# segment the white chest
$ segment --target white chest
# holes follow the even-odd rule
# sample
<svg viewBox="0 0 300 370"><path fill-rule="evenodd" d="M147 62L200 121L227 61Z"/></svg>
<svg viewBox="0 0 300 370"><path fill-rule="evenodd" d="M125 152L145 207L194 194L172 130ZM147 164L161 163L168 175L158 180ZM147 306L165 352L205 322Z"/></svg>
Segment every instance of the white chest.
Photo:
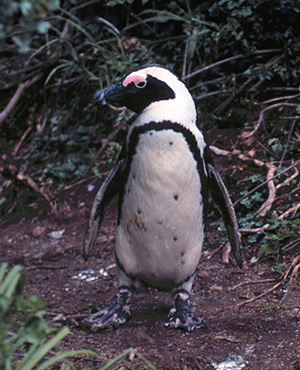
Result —
<svg viewBox="0 0 300 370"><path fill-rule="evenodd" d="M124 190L120 224L117 229L116 246L116 255L128 274L143 280L156 281L160 284L170 281L175 283L182 280L194 271L200 258L203 240L203 202L201 192L201 184L196 161L185 138L181 133L170 130L156 131L152 130L141 135L131 162L127 183Z"/></svg>

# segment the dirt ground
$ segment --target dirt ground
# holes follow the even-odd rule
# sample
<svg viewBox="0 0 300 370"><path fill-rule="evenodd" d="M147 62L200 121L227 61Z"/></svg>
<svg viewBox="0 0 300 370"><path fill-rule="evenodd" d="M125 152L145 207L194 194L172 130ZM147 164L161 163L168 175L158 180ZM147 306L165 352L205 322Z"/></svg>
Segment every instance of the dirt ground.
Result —
<svg viewBox="0 0 300 370"><path fill-rule="evenodd" d="M58 218L53 216L42 220L27 220L3 227L0 236L0 262L7 261L13 264L21 264L26 268L28 275L26 295L38 294L47 304L47 311L52 319L61 313L73 333L65 338L62 344L65 350L89 348L101 354L102 358L91 359L83 356L75 361L79 369L97 369L124 350L131 347L138 350L158 369L171 370L216 369L287 370L300 369L300 333L299 328L300 312L300 286L298 281L292 292L288 292L284 284L262 298L239 308L224 309L255 297L275 285L280 275L270 271L270 265L261 262L249 263L253 255L246 253L246 264L242 271L232 262L228 265L223 264L218 239L218 233L208 227L205 248L194 284L193 293L191 298L194 311L205 318L207 322L207 328L197 329L190 333L164 327L168 312L173 302L170 294L150 290L133 295L132 303L132 316L128 322L117 330L109 329L94 334L80 324L81 320L91 312L109 302L116 291L115 267L113 249L116 220L115 203L111 208L106 217L98 239L98 247L87 263L81 258L81 247L90 205L80 202L75 210L68 209ZM145 363L136 356L130 356L129 365L119 364L116 369L146 369ZM259 280L276 279L270 282L246 284L236 287L240 283ZM291 257L285 261L286 269L292 261ZM61 233L49 234L54 231Z"/></svg>

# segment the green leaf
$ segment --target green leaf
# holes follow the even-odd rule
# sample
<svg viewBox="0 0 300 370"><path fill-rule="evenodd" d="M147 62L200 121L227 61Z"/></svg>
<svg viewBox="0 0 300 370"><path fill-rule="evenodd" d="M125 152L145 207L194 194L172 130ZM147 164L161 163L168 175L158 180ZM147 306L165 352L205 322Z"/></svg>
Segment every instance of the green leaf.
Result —
<svg viewBox="0 0 300 370"><path fill-rule="evenodd" d="M48 360L43 362L40 366L38 366L36 370L43 370L49 368L49 367L57 362L69 357L71 357L83 354L88 354L94 356L99 356L98 353L95 352L91 350L86 350L82 349L84 350L73 350L64 352L52 357Z"/></svg>
<svg viewBox="0 0 300 370"><path fill-rule="evenodd" d="M117 356L113 359L110 361L99 370L106 370L110 368L117 362L121 359L125 357L128 354L134 350L131 348L128 349L124 351L124 352Z"/></svg>
<svg viewBox="0 0 300 370"><path fill-rule="evenodd" d="M2 282L0 286L0 295L4 295L6 298L10 299L14 291L21 276L21 272L22 268L21 266L14 266L8 273L5 278Z"/></svg>
<svg viewBox="0 0 300 370"><path fill-rule="evenodd" d="M50 22L46 21L40 21L37 26L37 31L42 34L46 33L51 26Z"/></svg>
<svg viewBox="0 0 300 370"><path fill-rule="evenodd" d="M25 355L25 356L21 362L16 368L16 370L30 370L35 366L36 366L41 359L62 339L70 332L68 328L66 327L62 327L56 335L41 346L39 346L29 355L31 356Z"/></svg>

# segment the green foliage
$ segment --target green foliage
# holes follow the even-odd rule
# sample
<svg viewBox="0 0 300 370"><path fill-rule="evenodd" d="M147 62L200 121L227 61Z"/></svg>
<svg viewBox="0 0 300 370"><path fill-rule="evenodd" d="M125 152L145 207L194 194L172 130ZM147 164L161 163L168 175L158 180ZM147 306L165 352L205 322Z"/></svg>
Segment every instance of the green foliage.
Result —
<svg viewBox="0 0 300 370"><path fill-rule="evenodd" d="M262 310L269 314L272 314L277 311L280 310L284 309L283 305L281 304L283 303L278 304L270 303L266 303L262 305Z"/></svg>
<svg viewBox="0 0 300 370"><path fill-rule="evenodd" d="M61 2L57 0L0 1L0 37L3 51L0 57L0 111L4 113L17 89L25 83L26 88L5 119L0 122L0 191L0 218L22 208L25 217L28 204L37 204L39 195L18 181L18 173L28 175L51 199L55 197L56 191L68 184L78 182L92 166L97 175L111 165L118 152L117 146L124 140L124 133L120 134L98 159L94 159L102 146L103 140L112 131L114 123L124 117L124 113L111 112L105 107L99 108L91 105L95 90L108 86L136 66L153 62L165 65L184 78L191 72L194 76L185 80L196 100L205 98L205 104L199 104L202 114L199 125L204 128L213 124L224 125L230 115L229 124L242 125L248 121L248 112L241 114L241 100L258 101L262 93L272 97L273 86L299 86L299 52L300 30L298 24L299 2L291 0L276 0L272 3L253 0L220 0L212 2L195 2L184 0L166 2L159 0L154 2L148 1L115 0L99 1L68 0ZM265 143L277 161L285 148L287 129L273 136L278 117L272 117L274 124ZM258 192L241 204L250 212L266 195L262 192ZM290 158L297 155L295 142L291 140L285 155ZM251 105L250 114L255 109Z"/></svg>
<svg viewBox="0 0 300 370"><path fill-rule="evenodd" d="M267 231L264 233L264 237L261 241L261 246L258 252L258 257L260 258L264 256L269 257L277 258L284 253L287 253L288 250L292 248L295 249L300 245L300 239L298 243L291 243L295 238L296 236L300 236L300 218L289 220L285 220L276 218L270 220L271 224Z"/></svg>
<svg viewBox="0 0 300 370"><path fill-rule="evenodd" d="M256 233L250 234L247 238L247 245L259 245L258 254L259 258L265 257L274 259L295 249L300 245L300 238L298 241L298 236L300 236L300 218L296 215L290 219L282 219L276 215L267 214L267 218L257 218L256 216L257 210L264 201L266 196L266 190L262 187L244 199L242 199L240 203L245 209L245 215L239 217L240 227L244 229L255 229L260 228L267 224L270 226ZM260 174L250 176L246 181L251 180L251 183L255 186L259 185L265 181ZM251 189L240 191L241 196L247 195Z"/></svg>
<svg viewBox="0 0 300 370"><path fill-rule="evenodd" d="M24 300L23 293L26 281L26 275L21 266L15 266L10 269L7 263L3 263L0 267L0 368L4 370L32 370L30 369L42 370L50 368L52 365L60 363L60 370L70 369L69 363L63 360L82 355L100 356L93 351L85 349L79 350L72 350L64 352L56 348L59 342L70 333L69 329L58 324L49 323L46 321L45 302L41 301L38 296L30 296ZM128 363L125 359L128 354L134 351L137 357L141 359L143 364L148 369L155 370L155 366L150 363L142 354L129 348L111 360L99 370L106 370L110 369L121 361ZM131 365L127 368L132 368Z"/></svg>
<svg viewBox="0 0 300 370"><path fill-rule="evenodd" d="M18 47L20 52L28 52L30 48L31 39L35 32L41 34L45 34L51 26L51 22L46 19L49 13L53 12L59 8L59 0L23 0L21 1L11 0L5 2L1 0L0 7L0 43L4 41L6 37L10 36L14 25L17 20L19 26L18 33L12 36L12 40Z"/></svg>
<svg viewBox="0 0 300 370"><path fill-rule="evenodd" d="M26 276L21 266L16 266L9 270L8 263L3 263L0 267L0 368L6 370L16 369L17 370L29 370L35 368L39 370L45 369L57 362L62 361L66 358L81 354L89 354L96 355L96 353L89 350L76 350L58 353L49 357L49 352L54 350L59 341L69 334L69 328L53 324L48 324L45 318L45 303L36 296L31 296L23 300L23 290L25 286Z"/></svg>
<svg viewBox="0 0 300 370"><path fill-rule="evenodd" d="M107 6L112 7L116 5L122 5L126 3L130 3L129 4L133 3L134 0L106 0L105 3Z"/></svg>

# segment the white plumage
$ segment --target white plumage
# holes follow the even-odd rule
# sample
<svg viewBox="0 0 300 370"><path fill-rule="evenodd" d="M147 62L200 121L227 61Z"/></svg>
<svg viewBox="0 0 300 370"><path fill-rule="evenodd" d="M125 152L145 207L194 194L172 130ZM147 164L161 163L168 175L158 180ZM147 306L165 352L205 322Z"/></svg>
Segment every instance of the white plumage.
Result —
<svg viewBox="0 0 300 370"><path fill-rule="evenodd" d="M204 233L203 204L201 193L201 185L196 162L182 134L167 130L157 132L151 131L141 135L131 164L131 168L125 190L121 214L121 220L116 233L116 255L130 277L134 276L157 288L171 289L186 281L194 272L198 264L201 253ZM126 282L120 281L121 287Z"/></svg>

